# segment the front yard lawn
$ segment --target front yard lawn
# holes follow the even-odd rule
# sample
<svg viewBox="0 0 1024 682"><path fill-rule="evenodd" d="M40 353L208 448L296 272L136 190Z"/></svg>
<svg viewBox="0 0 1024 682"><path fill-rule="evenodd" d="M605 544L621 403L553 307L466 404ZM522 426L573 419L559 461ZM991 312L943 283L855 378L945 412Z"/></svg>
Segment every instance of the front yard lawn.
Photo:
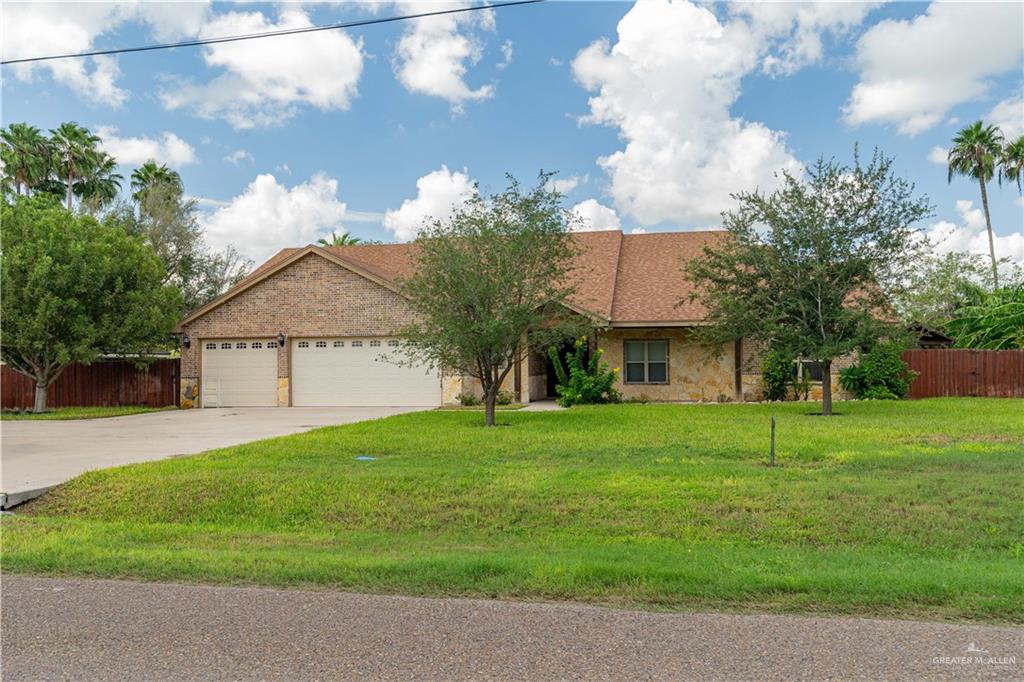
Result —
<svg viewBox="0 0 1024 682"><path fill-rule="evenodd" d="M105 418L132 415L172 409L177 409L173 406L163 407L129 406L116 406L112 407L79 407L57 408L41 413L36 413L21 411L3 411L0 415L0 419L5 420L68 420Z"/></svg>
<svg viewBox="0 0 1024 682"><path fill-rule="evenodd" d="M1024 622L1024 400L945 399L924 401L840 403L835 418L812 417L813 405L625 405L584 407L558 412L501 412L497 428L485 429L479 413L455 411L422 412L243 445L194 456L87 473L3 520L3 569L9 572L346 589L382 593L574 600L657 609L709 609L805 612ZM766 467L770 414L778 415L778 467Z"/></svg>

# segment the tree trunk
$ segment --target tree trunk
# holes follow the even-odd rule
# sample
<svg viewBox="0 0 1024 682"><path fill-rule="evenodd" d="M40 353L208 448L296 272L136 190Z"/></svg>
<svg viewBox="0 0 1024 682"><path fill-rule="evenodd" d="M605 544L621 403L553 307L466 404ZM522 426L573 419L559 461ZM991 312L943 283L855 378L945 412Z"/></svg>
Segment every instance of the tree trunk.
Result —
<svg viewBox="0 0 1024 682"><path fill-rule="evenodd" d="M826 360L821 363L822 367L822 414L825 416L832 416L832 391L831 368L831 360Z"/></svg>
<svg viewBox="0 0 1024 682"><path fill-rule="evenodd" d="M485 400L485 425L489 427L495 425L495 415L496 395L497 389L485 391L484 402Z"/></svg>
<svg viewBox="0 0 1024 682"><path fill-rule="evenodd" d="M68 211L71 211L73 206L73 176L69 174L66 191L66 207Z"/></svg>
<svg viewBox="0 0 1024 682"><path fill-rule="evenodd" d="M33 411L35 413L39 413L46 412L46 406L48 386L44 383L37 380L35 391Z"/></svg>
<svg viewBox="0 0 1024 682"><path fill-rule="evenodd" d="M999 285L996 256L994 249L994 242L992 226L990 216L986 185L983 174L979 179L982 199L982 203L987 227L988 240L990 252L994 288L998 289Z"/></svg>

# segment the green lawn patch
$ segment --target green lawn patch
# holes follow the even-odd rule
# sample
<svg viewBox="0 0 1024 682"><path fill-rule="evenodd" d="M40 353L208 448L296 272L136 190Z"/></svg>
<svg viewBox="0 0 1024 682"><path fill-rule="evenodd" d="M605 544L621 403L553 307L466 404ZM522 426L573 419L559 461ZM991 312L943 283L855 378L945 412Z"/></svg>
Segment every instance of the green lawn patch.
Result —
<svg viewBox="0 0 1024 682"><path fill-rule="evenodd" d="M3 520L4 570L11 572L344 589L388 593L576 600L670 610L707 609L856 614L1024 623L1024 400L945 399L924 401L838 403L835 419L810 416L812 405L610 405L551 412L500 412L500 428L486 429L478 412L432 411L313 431L182 458L87 473ZM777 468L766 466L771 414L778 420Z"/></svg>
<svg viewBox="0 0 1024 682"><path fill-rule="evenodd" d="M20 411L3 411L0 415L0 420L59 420L92 419L125 416L174 409L178 409L174 406L158 407L134 406L117 406L113 407L80 407L58 408L42 413L36 413Z"/></svg>

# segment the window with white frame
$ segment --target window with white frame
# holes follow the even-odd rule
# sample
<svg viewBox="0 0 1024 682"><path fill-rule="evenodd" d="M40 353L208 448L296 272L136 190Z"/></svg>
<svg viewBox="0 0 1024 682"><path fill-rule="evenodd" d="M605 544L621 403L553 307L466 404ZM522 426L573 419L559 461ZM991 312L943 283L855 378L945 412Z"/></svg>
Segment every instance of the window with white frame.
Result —
<svg viewBox="0 0 1024 682"><path fill-rule="evenodd" d="M322 341L317 341L315 344L316 348L324 348L328 347L326 341L320 340Z"/></svg>
<svg viewBox="0 0 1024 682"><path fill-rule="evenodd" d="M232 348L232 344L230 343L222 343L221 346L222 349L230 349Z"/></svg>
<svg viewBox="0 0 1024 682"><path fill-rule="evenodd" d="M208 350L214 350L218 347L216 343L207 343L204 347Z"/></svg>
<svg viewBox="0 0 1024 682"><path fill-rule="evenodd" d="M382 345L381 344L380 340L371 340L369 345L371 346L369 347L379 347Z"/></svg>
<svg viewBox="0 0 1024 682"><path fill-rule="evenodd" d="M310 346L309 345L308 341L301 341L297 344L299 348L307 348Z"/></svg>
<svg viewBox="0 0 1024 682"><path fill-rule="evenodd" d="M624 381L628 384L669 384L668 365L668 340L627 340L625 344L625 374Z"/></svg>
<svg viewBox="0 0 1024 682"><path fill-rule="evenodd" d="M399 346L399 344L398 340L392 339L388 341L388 346L394 348Z"/></svg>
<svg viewBox="0 0 1024 682"><path fill-rule="evenodd" d="M245 349L247 348L247 344L243 342L241 342L236 344L236 348L239 349Z"/></svg>
<svg viewBox="0 0 1024 682"><path fill-rule="evenodd" d="M337 348L341 348L345 345L344 341L338 340L337 340L333 342L333 347Z"/></svg>
<svg viewBox="0 0 1024 682"><path fill-rule="evenodd" d="M363 344L361 340L355 340L351 342L351 346L354 347L362 347Z"/></svg>
<svg viewBox="0 0 1024 682"><path fill-rule="evenodd" d="M262 343L260 342L253 342L251 346L252 349L262 349Z"/></svg>

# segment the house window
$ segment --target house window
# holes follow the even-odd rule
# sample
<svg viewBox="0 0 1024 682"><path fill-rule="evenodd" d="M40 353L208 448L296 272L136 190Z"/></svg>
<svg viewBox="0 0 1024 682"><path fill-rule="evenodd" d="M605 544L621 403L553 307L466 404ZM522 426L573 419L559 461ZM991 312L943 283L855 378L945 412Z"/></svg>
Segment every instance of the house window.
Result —
<svg viewBox="0 0 1024 682"><path fill-rule="evenodd" d="M315 345L318 348L324 348L328 347L326 341L317 341Z"/></svg>
<svg viewBox="0 0 1024 682"><path fill-rule="evenodd" d="M306 341L301 341L297 344L299 348L308 348L309 346L308 342Z"/></svg>
<svg viewBox="0 0 1024 682"><path fill-rule="evenodd" d="M356 340L351 342L352 347L362 347L363 343L359 340Z"/></svg>
<svg viewBox="0 0 1024 682"><path fill-rule="evenodd" d="M252 349L262 349L262 343L260 342L253 342L251 346Z"/></svg>
<svg viewBox="0 0 1024 682"><path fill-rule="evenodd" d="M222 349L230 349L232 348L232 344L230 343L222 343L221 346Z"/></svg>
<svg viewBox="0 0 1024 682"><path fill-rule="evenodd" d="M278 345L276 341L268 341L266 347L269 349L275 349L279 346Z"/></svg>
<svg viewBox="0 0 1024 682"><path fill-rule="evenodd" d="M341 348L345 346L344 341L337 340L333 342L333 347L337 348Z"/></svg>
<svg viewBox="0 0 1024 682"><path fill-rule="evenodd" d="M217 347L216 343L207 343L204 347L208 350L213 350L217 348Z"/></svg>
<svg viewBox="0 0 1024 682"><path fill-rule="evenodd" d="M669 384L668 367L668 340L638 340L625 342L625 384Z"/></svg>
<svg viewBox="0 0 1024 682"><path fill-rule="evenodd" d="M380 347L381 343L379 340L371 340L370 343L370 347Z"/></svg>
<svg viewBox="0 0 1024 682"><path fill-rule="evenodd" d="M798 381L806 379L811 382L821 382L823 378L823 368L821 362L813 361L801 360L794 363L793 372L793 378Z"/></svg>

